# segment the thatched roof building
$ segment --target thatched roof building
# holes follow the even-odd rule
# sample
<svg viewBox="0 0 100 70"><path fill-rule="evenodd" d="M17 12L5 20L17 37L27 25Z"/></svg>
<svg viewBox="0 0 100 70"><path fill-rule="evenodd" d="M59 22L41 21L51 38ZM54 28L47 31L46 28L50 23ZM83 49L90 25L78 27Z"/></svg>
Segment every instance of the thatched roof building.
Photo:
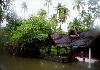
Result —
<svg viewBox="0 0 100 70"><path fill-rule="evenodd" d="M51 35L51 37L57 46L62 47L68 47L72 46L83 47L91 47L93 43L94 43L96 39L100 37L100 31L94 30L93 31L89 31L80 33L79 37L76 37L72 38L68 35L60 35L56 34L56 33Z"/></svg>
<svg viewBox="0 0 100 70"><path fill-rule="evenodd" d="M90 56L89 58L91 58L91 53L92 53L93 57L98 58L99 57L100 59L100 56L97 55L100 55L100 31L96 30L92 30L92 31L83 32L79 34L79 37L76 37L72 38L68 35L60 35L56 34L56 33L51 35L51 37L55 43L57 45L55 46L62 47L75 47L73 46L77 47L77 50L81 52L81 50L82 48L83 50L82 51L86 51L85 52L90 54L87 56Z"/></svg>

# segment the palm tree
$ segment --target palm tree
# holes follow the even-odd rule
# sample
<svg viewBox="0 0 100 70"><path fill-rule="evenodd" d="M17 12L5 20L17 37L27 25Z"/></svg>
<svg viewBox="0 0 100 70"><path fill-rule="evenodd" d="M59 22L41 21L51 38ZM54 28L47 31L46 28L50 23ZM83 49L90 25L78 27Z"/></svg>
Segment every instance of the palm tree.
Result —
<svg viewBox="0 0 100 70"><path fill-rule="evenodd" d="M51 1L53 0L44 0L46 1L44 5L47 6L47 10L48 8L47 13L47 17L49 17L50 5L52 5Z"/></svg>
<svg viewBox="0 0 100 70"><path fill-rule="evenodd" d="M40 12L39 10L38 15L45 17L46 15L46 11L42 9L40 9Z"/></svg>
<svg viewBox="0 0 100 70"><path fill-rule="evenodd" d="M89 14L89 10L87 13L85 10L81 10L83 11L80 13L81 18L80 16L80 20L85 24L87 25L85 26L89 29L92 29L93 25L93 17L90 12Z"/></svg>
<svg viewBox="0 0 100 70"><path fill-rule="evenodd" d="M2 21L3 22L5 11L8 10L9 4L10 4L10 0L0 0L0 28L1 26Z"/></svg>
<svg viewBox="0 0 100 70"><path fill-rule="evenodd" d="M25 13L28 8L26 2L23 2L22 5L22 9L24 12ZM25 16L24 14L24 18L25 20Z"/></svg>
<svg viewBox="0 0 100 70"><path fill-rule="evenodd" d="M62 25L64 23L69 15L69 11L68 8L67 8L63 6L59 3L58 4L57 9L58 19L59 17L59 22L62 22ZM60 30L61 28L61 23L60 25Z"/></svg>
<svg viewBox="0 0 100 70"><path fill-rule="evenodd" d="M84 0L74 0L74 5L73 9L77 8L78 11L80 11L81 7L83 9L85 7L83 7L85 4L86 3L82 1Z"/></svg>
<svg viewBox="0 0 100 70"><path fill-rule="evenodd" d="M90 13L86 13L86 14L83 21L87 24L88 29L92 29L93 27L93 18L91 14Z"/></svg>
<svg viewBox="0 0 100 70"><path fill-rule="evenodd" d="M88 3L88 9L93 13L98 13L100 9L100 0L89 0Z"/></svg>

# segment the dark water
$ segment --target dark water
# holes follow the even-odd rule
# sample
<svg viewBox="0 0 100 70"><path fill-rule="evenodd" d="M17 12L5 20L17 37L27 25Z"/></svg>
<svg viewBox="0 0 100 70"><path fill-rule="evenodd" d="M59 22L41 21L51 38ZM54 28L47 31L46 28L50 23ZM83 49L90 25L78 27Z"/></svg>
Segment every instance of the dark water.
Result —
<svg viewBox="0 0 100 70"><path fill-rule="evenodd" d="M32 58L28 58L18 57L12 56L8 54L7 53L4 49L0 49L0 70L100 70L100 62L97 62L92 64L92 68L88 68L88 63L79 62L75 63L66 63L66 64L54 62L40 59Z"/></svg>

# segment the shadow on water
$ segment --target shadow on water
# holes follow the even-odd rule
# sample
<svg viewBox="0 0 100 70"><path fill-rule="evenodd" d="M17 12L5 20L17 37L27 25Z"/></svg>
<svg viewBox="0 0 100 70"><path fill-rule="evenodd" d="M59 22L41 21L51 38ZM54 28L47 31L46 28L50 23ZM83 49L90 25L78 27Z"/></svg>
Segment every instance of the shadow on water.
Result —
<svg viewBox="0 0 100 70"><path fill-rule="evenodd" d="M13 56L8 54L6 50L3 48L1 49L0 50L0 70L100 70L100 62L95 62L97 63L92 64L92 68L89 69L88 67L88 63L81 62L73 63L59 63L50 61L44 60L37 58L29 58L19 57Z"/></svg>

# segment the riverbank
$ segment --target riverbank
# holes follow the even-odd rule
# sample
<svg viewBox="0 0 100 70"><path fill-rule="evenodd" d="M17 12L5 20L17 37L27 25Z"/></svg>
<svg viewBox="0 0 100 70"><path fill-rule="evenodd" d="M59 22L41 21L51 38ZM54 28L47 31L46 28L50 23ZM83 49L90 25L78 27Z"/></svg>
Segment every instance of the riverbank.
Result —
<svg viewBox="0 0 100 70"><path fill-rule="evenodd" d="M55 62L64 63L74 62L78 62L78 60L77 59L73 57L72 59L72 57L64 56L56 56L44 55L45 56L40 56L41 59L47 60Z"/></svg>
<svg viewBox="0 0 100 70"><path fill-rule="evenodd" d="M30 58L15 56L13 56L7 53L8 52L2 49L0 49L0 67L2 70L100 70L100 62L99 61L94 63L90 66L93 66L89 69L88 68L88 63L79 62L73 63L74 62L70 63L63 63L51 61L44 59Z"/></svg>

